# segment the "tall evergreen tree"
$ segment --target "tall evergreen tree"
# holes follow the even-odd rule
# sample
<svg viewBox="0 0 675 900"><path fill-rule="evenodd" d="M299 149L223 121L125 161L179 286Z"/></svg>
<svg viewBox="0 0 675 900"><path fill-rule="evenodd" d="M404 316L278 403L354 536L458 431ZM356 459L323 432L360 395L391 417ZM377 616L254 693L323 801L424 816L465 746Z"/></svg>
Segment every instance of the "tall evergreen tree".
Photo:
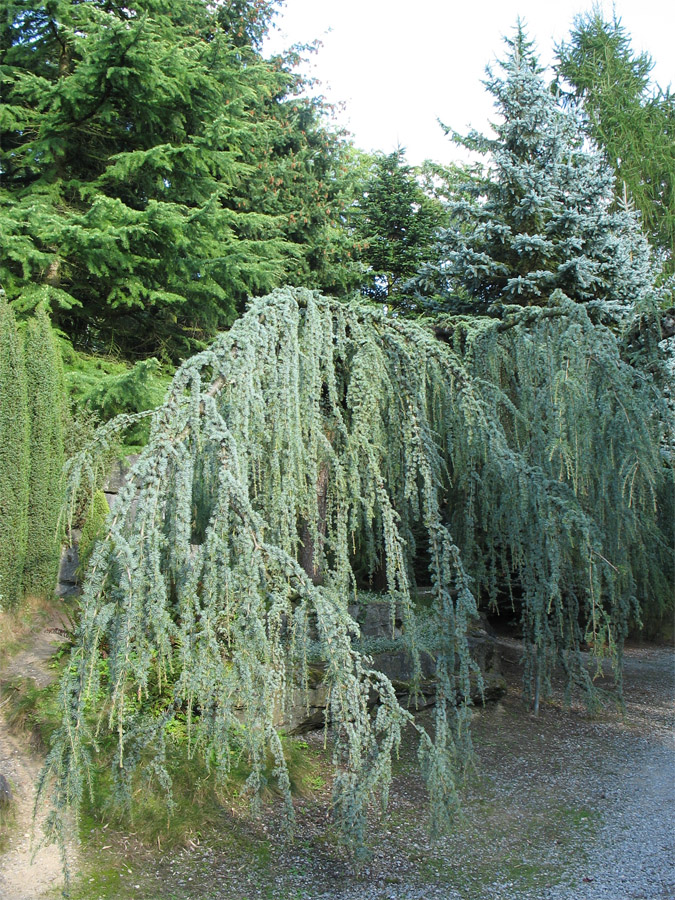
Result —
<svg viewBox="0 0 675 900"><path fill-rule="evenodd" d="M44 301L53 307L56 323L83 349L118 348L127 354L181 356L232 320L249 294L264 292L292 275L305 252L290 234L280 210L252 202L265 171L265 152L283 128L292 131L291 124L260 113L261 106L280 104L292 80L283 62L265 63L257 47L275 3L252 0L210 6L201 0L142 0L120 7L98 0L58 0L45 6L39 2L11 3L0 25L0 57L5 103L0 134L2 178L0 191L1 273L9 297L28 309Z"/></svg>
<svg viewBox="0 0 675 900"><path fill-rule="evenodd" d="M653 85L650 77L654 64L647 52L635 53L629 35L616 15L608 22L598 10L576 18L569 40L557 48L558 81L564 96L575 101L582 106L585 130L601 149L617 176L620 189L624 188L640 214L642 223L654 247L658 250L667 271L675 272L675 97L669 92Z"/></svg>
<svg viewBox="0 0 675 900"><path fill-rule="evenodd" d="M449 205L452 225L442 233L437 249L437 261L422 268L418 284L421 291L438 295L446 306L498 312L504 304L544 306L557 288L576 302L600 301L624 309L643 297L652 284L649 248L630 209L616 207L613 175L598 153L584 146L582 132L573 114L561 108L544 80L530 41L519 23L514 38L506 40L510 54L500 65L503 75L488 70L487 89L494 97L500 119L495 126L494 139L474 132L465 138L454 136L459 143L491 158L483 178L467 181L459 199Z"/></svg>
<svg viewBox="0 0 675 900"><path fill-rule="evenodd" d="M60 356L48 316L43 307L28 321L25 342L25 359L30 431L30 469L28 511L28 533L23 582L25 592L41 596L51 596L55 586L61 547L59 524L63 493L64 433L66 402L63 372Z"/></svg>
<svg viewBox="0 0 675 900"><path fill-rule="evenodd" d="M381 154L374 157L354 214L354 229L361 248L361 258L368 268L366 281L362 286L362 292L373 299L393 306L410 304L410 292L403 288L418 269L430 256L436 231L444 219L443 207L427 195L418 182L418 173L405 162L405 151L401 148L387 155Z"/></svg>
<svg viewBox="0 0 675 900"><path fill-rule="evenodd" d="M16 607L22 595L22 580L26 550L28 519L29 462L29 431L26 381L23 352L13 313L4 293L0 289L0 604L4 608Z"/></svg>
<svg viewBox="0 0 675 900"><path fill-rule="evenodd" d="M251 156L250 173L241 186L239 203L242 209L256 209L274 218L296 254L289 264L287 280L291 283L320 289L329 294L347 294L359 285L360 267L356 259L355 241L346 221L356 188L353 172L354 149L342 134L328 126L331 109L322 98L307 96L307 83L296 69L303 56L297 48L271 60L278 81L276 91L271 95L260 93L256 99L255 114L260 139Z"/></svg>

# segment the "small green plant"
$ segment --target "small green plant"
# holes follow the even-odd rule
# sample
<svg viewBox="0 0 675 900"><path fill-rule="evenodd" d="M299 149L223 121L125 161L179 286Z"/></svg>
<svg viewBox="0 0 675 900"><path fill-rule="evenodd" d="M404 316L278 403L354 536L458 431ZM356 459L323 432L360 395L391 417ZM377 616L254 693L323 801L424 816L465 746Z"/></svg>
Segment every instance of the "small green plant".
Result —
<svg viewBox="0 0 675 900"><path fill-rule="evenodd" d="M170 380L163 372L159 362L154 358L139 361L133 366L113 356L92 356L76 351L64 341L64 359L68 389L75 407L79 414L93 417L100 422L104 422L118 415L135 413L154 408L160 404ZM125 452L130 452L145 444L148 436L147 419L135 424L124 436Z"/></svg>
<svg viewBox="0 0 675 900"><path fill-rule="evenodd" d="M35 749L45 751L49 748L52 736L57 726L60 713L59 707L58 684L54 683L41 688L30 678L15 677L2 682L1 687L6 721L13 730L28 735Z"/></svg>
<svg viewBox="0 0 675 900"><path fill-rule="evenodd" d="M17 814L15 802L11 792L11 785L7 782L0 785L0 852L4 851L7 845L9 837L16 824Z"/></svg>

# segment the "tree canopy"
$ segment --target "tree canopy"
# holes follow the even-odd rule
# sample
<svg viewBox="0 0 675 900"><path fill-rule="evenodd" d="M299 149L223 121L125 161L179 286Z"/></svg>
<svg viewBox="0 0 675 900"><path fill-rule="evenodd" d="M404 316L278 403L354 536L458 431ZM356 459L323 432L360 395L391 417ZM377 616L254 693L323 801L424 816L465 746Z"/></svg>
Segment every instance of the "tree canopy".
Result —
<svg viewBox="0 0 675 900"><path fill-rule="evenodd" d="M476 596L495 600L502 589L520 597L527 662L527 686L536 707L554 662L563 664L570 686L591 687L581 655L583 641L620 662L622 642L640 593L661 590L654 497L663 478L654 389L622 362L612 331L591 323L584 308L557 292L546 309L509 308L506 319L448 320L437 330L365 306L344 304L301 289L285 289L258 301L210 349L183 363L154 419L149 439L88 563L77 642L62 686L63 716L41 784L54 777L54 830L64 807L81 802L93 748L106 732L117 737L114 775L123 794L135 784L139 762L170 789L164 756L172 722L181 721L191 734L191 745L224 778L236 754L246 754L253 794L261 790L267 752L275 758L274 777L292 810L277 721L295 692L307 690L309 662L323 665L334 748L336 817L351 840L363 841L366 805L377 793L386 802L393 753L412 712L399 707L391 684L359 650L357 626L348 613L349 600L380 571L393 610L402 610L406 644L418 671L420 652L435 659L437 687L434 739L419 726L421 760L437 825L445 821L454 801L454 765L470 749L467 719L472 665L467 650L467 623L476 613ZM94 447L71 465L71 490L86 476ZM432 606L425 618L416 607L416 586L431 585ZM101 447L125 419L105 426L96 439Z"/></svg>
<svg viewBox="0 0 675 900"><path fill-rule="evenodd" d="M499 311L503 304L545 306L556 288L576 302L600 301L624 309L642 300L653 284L649 250L633 212L615 205L614 176L598 152L584 146L583 134L573 113L562 109L545 81L531 44L520 23L513 38L506 39L509 52L497 75L488 68L487 89L493 95L498 115L495 138L472 132L468 137L454 136L459 143L490 158L482 178L473 174L449 205L450 226L440 232L435 261L422 266L418 283L421 293L438 297L441 307L478 312Z"/></svg>
<svg viewBox="0 0 675 900"><path fill-rule="evenodd" d="M259 797L270 769L292 819L290 784L282 743L284 715L309 689L311 670L322 672L333 747L335 816L345 835L359 846L365 841L366 809L377 798L385 806L403 726L415 728L435 826L445 826L456 803L456 772L470 756L470 681L481 677L468 652L467 628L479 609L513 609L521 620L527 697L536 711L555 667L591 701L596 695L583 651L611 658L620 690L622 647L632 621L669 605L673 563L667 495L672 472L655 303L655 267L630 199L617 197L611 158L590 145L577 115L547 83L520 24L488 86L500 116L493 136L454 137L488 159L485 168L425 167L426 184L399 151L369 159L324 124L325 102L308 96L294 66L301 49L266 61L260 45L276 6L275 0L137 0L127 7L96 0L12 0L0 25L0 71L6 96L0 120L0 274L11 304L0 295L0 466L20 478L0 478L0 519L14 530L5 546L20 562L0 561L0 592L18 598L27 533L59 533L52 512L62 435L48 414L58 408L62 385L48 314L77 351L139 360L81 379L80 392L106 421L67 466L70 514L99 483L100 462L123 433L149 437L112 512L97 494L85 530L87 558L75 644L61 682L60 720L39 785L52 798L49 833L61 838L66 809L80 809L100 744L110 750L112 779L123 802L148 777L172 797L167 748L177 730L219 780L243 757L249 766L248 790ZM413 667L412 700L428 660L435 666L434 726L428 733L368 656L348 606L376 586L386 597ZM34 495L49 491L51 516L27 519L30 435L36 456ZM14 314L41 312L27 328L31 365L25 364ZM156 410L161 363L182 360ZM433 317L401 315L424 307Z"/></svg>
<svg viewBox="0 0 675 900"><path fill-rule="evenodd" d="M557 47L559 86L564 95L581 105L586 131L599 147L618 178L619 184L639 211L642 224L667 270L673 272L675 253L675 99L668 88L663 89L652 84L650 76L654 63L647 52L637 53L632 49L630 37L616 15L608 22L598 10L577 17L569 40Z"/></svg>
<svg viewBox="0 0 675 900"><path fill-rule="evenodd" d="M366 296L390 306L405 306L410 300L409 280L432 253L435 233L445 218L442 205L427 194L418 181L417 173L405 161L405 150L401 148L389 154L374 157L362 187L363 195L358 199L354 213L354 229L361 249L360 257L368 268L366 279L361 288Z"/></svg>
<svg viewBox="0 0 675 900"><path fill-rule="evenodd" d="M4 96L1 141L0 221L3 241L0 277L11 301L26 310L44 301L52 308L57 325L82 349L99 352L111 349L133 356L160 355L173 360L189 354L234 320L247 296L263 293L288 280L331 288L321 280L328 270L323 243L339 213L336 180L341 141L324 128L321 103L297 96L303 83L293 71L293 56L265 61L258 47L275 4L250 0L210 7L201 0L136 2L123 7L92 0L81 3L60 0L54 3L12 3L0 26L0 61Z"/></svg>

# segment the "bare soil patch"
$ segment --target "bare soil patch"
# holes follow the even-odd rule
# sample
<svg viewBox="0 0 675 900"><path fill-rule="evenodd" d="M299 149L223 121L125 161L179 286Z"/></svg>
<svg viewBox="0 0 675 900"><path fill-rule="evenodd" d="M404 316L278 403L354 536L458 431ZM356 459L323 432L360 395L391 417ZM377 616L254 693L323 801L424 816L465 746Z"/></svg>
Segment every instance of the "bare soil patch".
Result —
<svg viewBox="0 0 675 900"><path fill-rule="evenodd" d="M13 800L12 821L3 842L4 850L0 855L0 897L4 900L36 900L46 892L62 887L63 881L61 858L55 846L48 846L36 850L35 837L40 835L40 815L37 821L37 829L33 830L33 813L35 801L35 790L43 759L31 744L29 737L12 732L0 714L0 772L7 778L11 788ZM55 677L50 665L51 659L67 633L67 619L52 609L46 611L43 624L34 632L19 635L20 642L24 644L2 667L1 676L3 680L16 679L30 680L40 688L47 686ZM74 866L78 865L75 850L71 848L70 855ZM0 711L7 700L0 691Z"/></svg>

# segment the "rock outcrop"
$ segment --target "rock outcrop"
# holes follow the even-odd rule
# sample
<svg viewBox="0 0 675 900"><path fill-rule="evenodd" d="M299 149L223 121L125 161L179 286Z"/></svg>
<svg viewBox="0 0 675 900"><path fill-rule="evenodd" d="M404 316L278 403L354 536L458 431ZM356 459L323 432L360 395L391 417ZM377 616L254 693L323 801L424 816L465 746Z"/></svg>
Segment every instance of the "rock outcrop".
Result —
<svg viewBox="0 0 675 900"><path fill-rule="evenodd" d="M421 708L435 703L435 663L432 654L422 652L420 657L421 677L417 693L413 696L413 663L406 646L402 617L396 615L392 623L390 604L386 596L369 594L366 602L349 606L350 615L358 622L361 632L360 646L373 660L373 666L391 680L401 704ZM500 671L498 643L485 619L481 616L472 626L469 633L470 655L479 668L482 676L482 690L477 678L472 679L472 701L475 705L498 700L506 692L506 682ZM309 690L306 702L302 702L298 691L297 700L279 720L290 733L298 734L324 726L327 694L323 679L323 669L320 664L309 665ZM424 628L424 608L419 613L420 625Z"/></svg>

